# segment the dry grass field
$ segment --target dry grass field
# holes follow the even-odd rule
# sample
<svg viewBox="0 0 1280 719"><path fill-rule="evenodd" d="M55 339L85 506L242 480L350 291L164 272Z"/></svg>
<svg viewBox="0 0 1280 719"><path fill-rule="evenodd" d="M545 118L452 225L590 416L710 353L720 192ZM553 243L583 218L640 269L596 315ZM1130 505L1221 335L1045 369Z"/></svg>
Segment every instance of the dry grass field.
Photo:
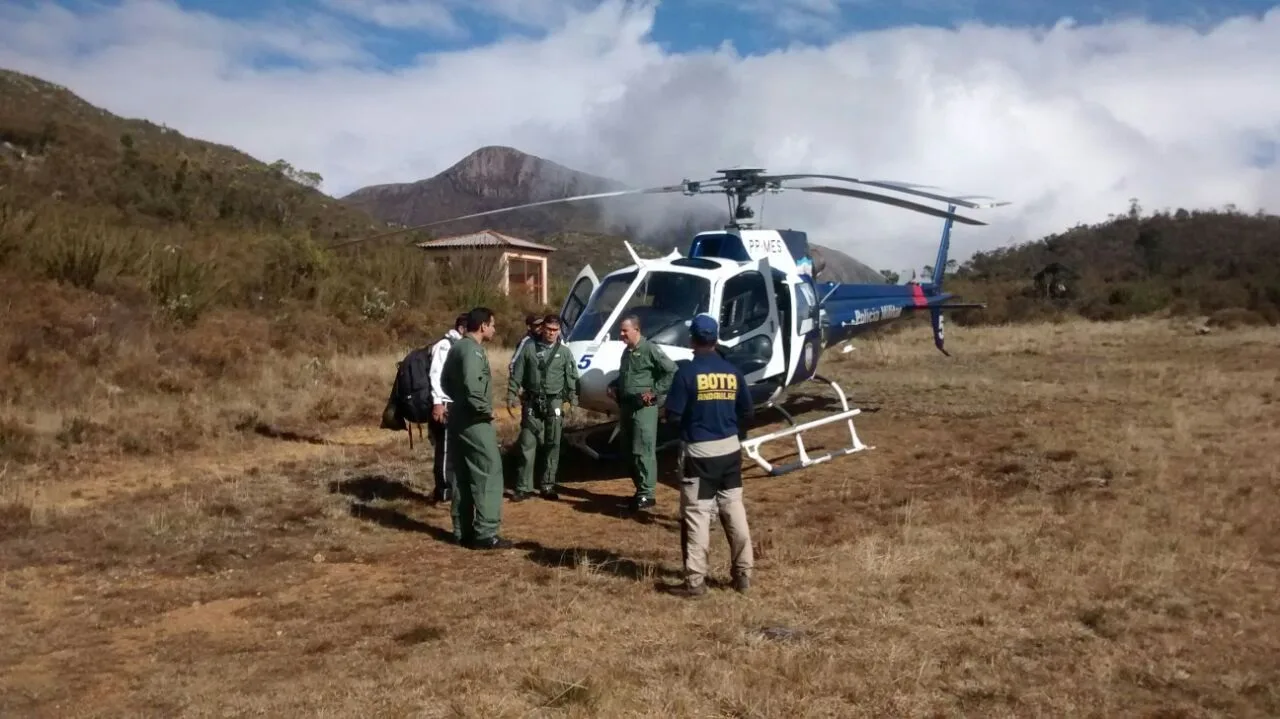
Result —
<svg viewBox="0 0 1280 719"><path fill-rule="evenodd" d="M857 430L873 450L780 478L749 472L746 493L758 559L755 588L745 597L723 588L692 602L657 591L677 579L680 564L675 489L660 487L656 512L633 518L618 506L631 489L619 468L574 458L562 464L567 485L561 501L504 505L504 534L519 544L504 552L469 552L440 540L450 527L446 508L429 505L429 449L375 428L386 386L386 361L344 359L352 387L367 380L373 396L334 395L372 409L355 426L331 426L325 442L290 441L245 433L155 457L112 454L0 469L0 716L759 717L1017 716L1240 717L1280 715L1280 336L1274 328L1196 333L1191 325L1151 320L1111 324L1072 323L951 330L952 359L937 354L922 329L862 343L850 354L827 353L824 368L866 409ZM713 527L712 560L720 585L727 579L724 540ZM839 425L814 432L809 447L841 440ZM245 383L243 395L271 394L271 377Z"/></svg>

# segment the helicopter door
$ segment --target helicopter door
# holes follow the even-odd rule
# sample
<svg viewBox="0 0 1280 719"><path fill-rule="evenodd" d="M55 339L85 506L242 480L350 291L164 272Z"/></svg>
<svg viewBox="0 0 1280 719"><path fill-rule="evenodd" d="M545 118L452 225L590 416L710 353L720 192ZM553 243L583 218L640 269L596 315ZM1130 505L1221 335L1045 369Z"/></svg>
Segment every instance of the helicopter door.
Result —
<svg viewBox="0 0 1280 719"><path fill-rule="evenodd" d="M599 280L589 264L583 268L575 279L565 300L559 315L561 320L562 336L568 336L576 322L587 305L591 296L599 285Z"/></svg>
<svg viewBox="0 0 1280 719"><path fill-rule="evenodd" d="M766 260L761 260L755 269L746 270L724 282L720 295L720 343L725 357L740 369L747 381L753 384L761 380L778 375L785 370L786 365L781 346L773 285L769 280L769 268Z"/></svg>
<svg viewBox="0 0 1280 719"><path fill-rule="evenodd" d="M810 379L816 373L818 359L821 353L821 327L817 320L817 298L813 286L810 282L803 280L792 285L787 289L792 295L792 304L793 319L791 324L793 334L790 344L794 355L788 358L789 375L786 384L790 385Z"/></svg>

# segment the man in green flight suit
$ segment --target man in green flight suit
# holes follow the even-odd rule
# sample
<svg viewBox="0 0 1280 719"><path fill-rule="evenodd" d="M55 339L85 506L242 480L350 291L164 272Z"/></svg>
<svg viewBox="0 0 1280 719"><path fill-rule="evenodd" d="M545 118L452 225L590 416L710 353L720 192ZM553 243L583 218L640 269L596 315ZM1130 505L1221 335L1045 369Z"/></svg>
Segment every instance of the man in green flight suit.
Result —
<svg viewBox="0 0 1280 719"><path fill-rule="evenodd" d="M493 421L490 366L483 344L491 340L496 329L493 311L479 306L467 314L466 333L454 343L445 360L441 381L445 393L453 400L447 416L447 439L450 455L455 458L455 487L451 508L454 538L460 545L473 549L502 549L511 547L512 543L498 535L501 518L503 474L499 445Z"/></svg>
<svg viewBox="0 0 1280 719"><path fill-rule="evenodd" d="M653 506L657 473L656 446L659 407L673 380L678 367L661 349L643 337L638 316L631 314L623 318L619 327L620 338L627 346L622 355L618 377L610 384L609 393L619 404L622 448L629 454L632 477L636 492L631 504L633 512Z"/></svg>
<svg viewBox="0 0 1280 719"><path fill-rule="evenodd" d="M508 383L507 406L509 413L519 396L522 404L521 428L519 439L521 458L518 481L512 501L522 501L533 496L535 467L539 449L545 454L545 470L538 483L541 497L557 501L556 480L563 426L563 406L565 402L577 407L579 377L572 352L559 341L560 321L556 315L549 314L540 321L537 340L522 343L513 361Z"/></svg>

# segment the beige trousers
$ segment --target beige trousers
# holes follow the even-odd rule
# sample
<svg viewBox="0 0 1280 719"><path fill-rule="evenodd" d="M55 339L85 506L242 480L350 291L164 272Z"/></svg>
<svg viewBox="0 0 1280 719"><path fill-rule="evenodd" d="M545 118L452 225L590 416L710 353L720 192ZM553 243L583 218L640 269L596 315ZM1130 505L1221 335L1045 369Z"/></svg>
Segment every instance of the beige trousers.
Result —
<svg viewBox="0 0 1280 719"><path fill-rule="evenodd" d="M686 581L689 586L701 586L707 575L707 558L709 549L710 531L713 509L717 509L731 552L733 577L744 576L749 578L754 562L750 533L744 505L742 499L744 490L740 487L718 491L712 499L698 500L700 479L693 477L683 477L681 488L681 505L683 549Z"/></svg>

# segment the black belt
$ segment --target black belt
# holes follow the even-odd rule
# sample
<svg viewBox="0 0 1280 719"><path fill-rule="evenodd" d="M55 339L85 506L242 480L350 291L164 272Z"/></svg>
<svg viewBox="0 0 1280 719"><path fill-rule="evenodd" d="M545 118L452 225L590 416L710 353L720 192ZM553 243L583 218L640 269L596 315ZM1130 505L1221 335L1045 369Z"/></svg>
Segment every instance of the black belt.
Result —
<svg viewBox="0 0 1280 719"><path fill-rule="evenodd" d="M544 414L550 414L555 405L564 401L558 393L551 394L545 393L533 393L525 392L523 399L525 405Z"/></svg>

